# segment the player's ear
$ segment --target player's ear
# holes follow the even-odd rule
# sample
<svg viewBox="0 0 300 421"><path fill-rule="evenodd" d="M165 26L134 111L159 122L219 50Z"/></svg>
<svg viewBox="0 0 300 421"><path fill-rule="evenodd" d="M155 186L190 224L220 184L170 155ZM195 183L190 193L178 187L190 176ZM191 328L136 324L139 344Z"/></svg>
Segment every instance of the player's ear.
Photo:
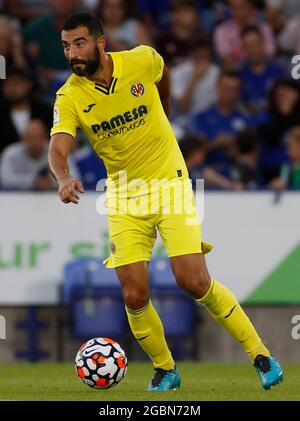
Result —
<svg viewBox="0 0 300 421"><path fill-rule="evenodd" d="M102 36L98 37L97 41L97 45L99 50L103 50L104 51L106 44L106 40L105 36Z"/></svg>

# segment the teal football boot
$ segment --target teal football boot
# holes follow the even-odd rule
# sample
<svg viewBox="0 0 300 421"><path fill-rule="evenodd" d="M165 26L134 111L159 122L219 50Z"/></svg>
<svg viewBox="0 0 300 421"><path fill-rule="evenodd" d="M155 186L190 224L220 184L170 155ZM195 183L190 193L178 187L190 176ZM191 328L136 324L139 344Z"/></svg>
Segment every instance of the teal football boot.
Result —
<svg viewBox="0 0 300 421"><path fill-rule="evenodd" d="M258 355L255 359L254 363L254 367L255 367L258 374L259 374L262 386L265 390L269 390L271 387L276 385L283 381L283 371L278 361L274 358L261 355Z"/></svg>
<svg viewBox="0 0 300 421"><path fill-rule="evenodd" d="M180 387L181 381L179 370L175 367L175 369L169 370L164 370L159 368L155 368L155 374L148 386L147 391L165 391L178 389Z"/></svg>

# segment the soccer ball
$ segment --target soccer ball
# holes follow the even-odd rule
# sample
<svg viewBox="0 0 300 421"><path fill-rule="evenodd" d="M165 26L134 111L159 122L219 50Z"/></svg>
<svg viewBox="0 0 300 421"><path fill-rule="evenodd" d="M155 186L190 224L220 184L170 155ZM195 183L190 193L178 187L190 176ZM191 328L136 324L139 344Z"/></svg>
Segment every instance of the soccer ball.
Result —
<svg viewBox="0 0 300 421"><path fill-rule="evenodd" d="M93 388L100 389L108 389L118 384L125 376L127 369L127 358L124 351L117 342L109 338L102 338L100 337L91 339L81 345L75 359L75 367L78 375L85 384Z"/></svg>

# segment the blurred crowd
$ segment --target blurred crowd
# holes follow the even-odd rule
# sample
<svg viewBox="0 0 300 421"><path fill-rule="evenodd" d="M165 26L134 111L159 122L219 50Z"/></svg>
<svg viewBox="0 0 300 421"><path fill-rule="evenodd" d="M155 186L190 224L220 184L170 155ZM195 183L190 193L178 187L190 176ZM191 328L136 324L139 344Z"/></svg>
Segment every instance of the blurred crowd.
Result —
<svg viewBox="0 0 300 421"><path fill-rule="evenodd" d="M52 108L56 91L70 74L70 68L64 57L59 34L66 18L77 10L90 10L97 14L103 21L109 52L129 49L141 44L153 45L162 55L170 71L172 106L171 121L192 179L204 178L206 188L232 190L284 189L300 190L300 84L292 75L292 57L300 53L300 0L292 0L115 0L0 0L0 55L5 57L7 66L6 79L0 81L0 186L2 190L52 190L56 186L47 168L47 150L52 119ZM106 176L104 165L91 148L83 133L78 133L69 164L73 175L81 179L87 189L95 190L97 181Z"/></svg>

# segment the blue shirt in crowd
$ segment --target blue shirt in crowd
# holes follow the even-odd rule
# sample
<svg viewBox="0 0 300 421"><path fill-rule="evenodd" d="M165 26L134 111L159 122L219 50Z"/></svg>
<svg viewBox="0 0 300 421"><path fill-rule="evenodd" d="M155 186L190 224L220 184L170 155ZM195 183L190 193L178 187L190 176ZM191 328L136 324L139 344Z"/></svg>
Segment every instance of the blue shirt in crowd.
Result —
<svg viewBox="0 0 300 421"><path fill-rule="evenodd" d="M226 115L221 114L217 106L215 105L191 118L190 125L186 130L191 133L202 134L206 136L209 141L213 141L218 135L223 134L233 135L253 125L252 119L250 115L236 108L230 114ZM230 160L223 150L215 150L210 155L207 160L208 163L212 164L220 170L223 165L230 163Z"/></svg>
<svg viewBox="0 0 300 421"><path fill-rule="evenodd" d="M96 186L98 181L102 179L106 179L107 175L105 167L103 162L97 155L92 148L88 146L74 153L73 157L78 171L79 171L81 180L86 190L92 190L96 191Z"/></svg>
<svg viewBox="0 0 300 421"><path fill-rule="evenodd" d="M260 166L263 171L267 171L274 168L280 168L284 163L288 162L289 157L287 151L288 126L287 129L284 133L278 133L279 137L281 134L281 141L276 145L270 145L267 139L262 136L260 140ZM255 118L256 127L257 126L259 130L261 126L274 124L274 118L267 110L259 112Z"/></svg>
<svg viewBox="0 0 300 421"><path fill-rule="evenodd" d="M143 15L148 14L152 15L155 22L159 27L164 28L171 26L171 12L172 0L137 0L137 8L139 15ZM209 31L213 29L213 25L215 20L214 12L206 6L207 1L203 0L197 0L194 2L199 15L201 18L202 27Z"/></svg>
<svg viewBox="0 0 300 421"><path fill-rule="evenodd" d="M268 62L263 72L259 74L253 72L252 68L250 67L249 63L245 63L241 70L242 84L241 97L244 102L251 107L257 110L262 110L266 106L268 98L268 94L275 80L279 79L285 76L285 72L283 68L276 63L272 62Z"/></svg>

